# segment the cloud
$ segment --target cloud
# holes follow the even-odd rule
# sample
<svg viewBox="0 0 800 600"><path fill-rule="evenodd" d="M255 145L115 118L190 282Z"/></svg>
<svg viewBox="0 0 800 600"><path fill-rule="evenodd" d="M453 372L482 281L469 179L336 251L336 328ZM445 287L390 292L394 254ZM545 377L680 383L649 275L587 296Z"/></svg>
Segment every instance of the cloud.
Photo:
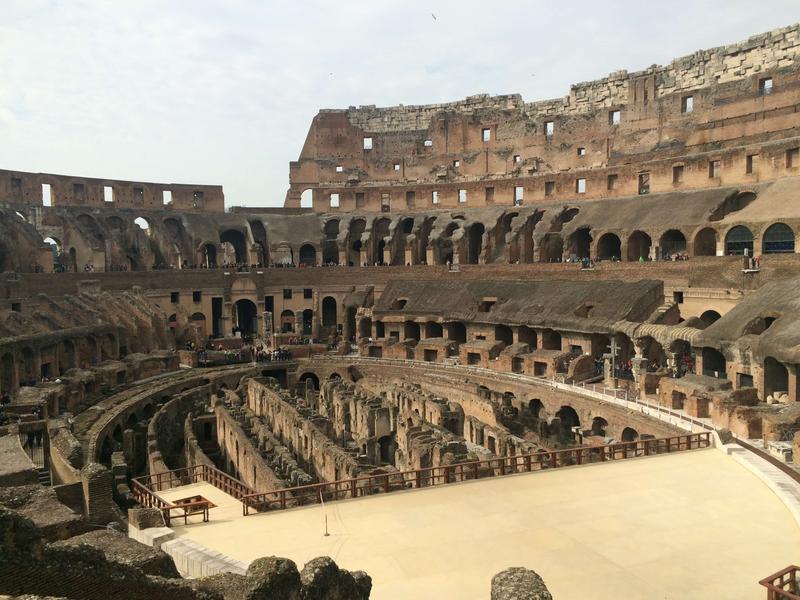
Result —
<svg viewBox="0 0 800 600"><path fill-rule="evenodd" d="M476 1L432 0L428 2L348 1L261 2L201 0L163 3L153 0L133 2L6 0L0 28L0 167L122 179L224 184L229 205L281 205L288 183L288 162L297 158L312 118L319 109L363 104L390 105L451 101L478 93L521 93L527 101L567 95L570 83L602 77L615 69L635 70L704 48L731 42L799 20L796 1L767 0L756 6L742 0L706 0L686 10L686 2L661 2L656 13L648 3L628 1L551 3L539 0L500 4Z"/></svg>

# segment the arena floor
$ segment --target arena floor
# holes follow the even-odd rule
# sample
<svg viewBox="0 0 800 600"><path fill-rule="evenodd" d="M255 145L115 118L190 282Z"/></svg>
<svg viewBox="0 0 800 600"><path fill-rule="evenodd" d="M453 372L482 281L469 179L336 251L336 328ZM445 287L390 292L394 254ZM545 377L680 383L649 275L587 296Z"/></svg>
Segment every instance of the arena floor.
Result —
<svg viewBox="0 0 800 600"><path fill-rule="evenodd" d="M718 450L710 449L444 486L421 491L411 491L243 517L240 503L205 483L187 486L161 494L170 500L199 493L216 503L209 523L192 522L187 526L174 522L177 534L245 562L267 555L286 556L301 566L315 556L329 555L343 568L366 571L373 579L373 598L380 600L417 598L488 599L491 575L511 566L523 566L538 571L557 600L680 599L762 599L766 591L756 581L800 559L800 529L780 500L755 476ZM330 536L323 535L326 514Z"/></svg>

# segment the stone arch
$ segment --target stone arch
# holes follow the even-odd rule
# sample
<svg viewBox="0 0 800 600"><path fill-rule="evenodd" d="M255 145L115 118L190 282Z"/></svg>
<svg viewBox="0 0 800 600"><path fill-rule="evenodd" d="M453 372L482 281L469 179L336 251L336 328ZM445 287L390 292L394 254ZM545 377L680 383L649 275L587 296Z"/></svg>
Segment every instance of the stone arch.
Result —
<svg viewBox="0 0 800 600"><path fill-rule="evenodd" d="M717 252L717 242L718 238L717 231L710 227L705 227L698 231L694 238L693 251L694 256L716 256Z"/></svg>
<svg viewBox="0 0 800 600"><path fill-rule="evenodd" d="M336 299L331 296L326 296L322 301L322 325L325 327L336 327L338 321L337 314L337 304Z"/></svg>
<svg viewBox="0 0 800 600"><path fill-rule="evenodd" d="M466 343L466 327L464 323L460 322L451 322L447 324L448 326L448 339L462 343Z"/></svg>
<svg viewBox="0 0 800 600"><path fill-rule="evenodd" d="M724 379L727 379L726 360L723 354L714 348L708 347L702 347L703 375Z"/></svg>
<svg viewBox="0 0 800 600"><path fill-rule="evenodd" d="M513 334L512 330L509 326L501 324L495 325L495 340L503 342L507 346L513 345Z"/></svg>
<svg viewBox="0 0 800 600"><path fill-rule="evenodd" d="M604 418L600 416L597 416L593 418L591 429L592 435L603 437L607 436L606 435L606 430L608 426L608 421Z"/></svg>
<svg viewBox="0 0 800 600"><path fill-rule="evenodd" d="M144 233L149 236L152 236L153 232L152 222L149 218L141 216L134 218L134 224ZM86 215L81 215L82 218ZM93 224L94 222L93 218L92 220Z"/></svg>
<svg viewBox="0 0 800 600"><path fill-rule="evenodd" d="M544 412L544 405L540 399L535 398L530 400L529 400L527 408L531 416L535 419L542 419Z"/></svg>
<svg viewBox="0 0 800 600"><path fill-rule="evenodd" d="M762 254L783 253L793 253L795 250L795 234L791 227L781 222L773 224L766 229L762 238Z"/></svg>
<svg viewBox="0 0 800 600"><path fill-rule="evenodd" d="M481 255L483 235L485 231L484 223L475 223L470 226L469 227L467 235L468 239L467 248L467 264L478 264Z"/></svg>
<svg viewBox="0 0 800 600"><path fill-rule="evenodd" d="M306 243L300 246L298 255L299 257L299 264L305 267L312 267L317 265L317 250L311 243Z"/></svg>
<svg viewBox="0 0 800 600"><path fill-rule="evenodd" d="M233 314L235 326L238 328L242 336L257 334L258 330L257 323L257 308L254 302L248 299L240 299L233 304Z"/></svg>
<svg viewBox="0 0 800 600"><path fill-rule="evenodd" d="M731 228L727 233L725 237L725 251L726 255L741 255L746 254L752 257L753 253L753 243L754 237L750 229L743 225L738 225Z"/></svg>
<svg viewBox="0 0 800 600"><path fill-rule="evenodd" d="M789 394L789 374L786 366L771 356L766 356L764 362L764 398L771 395L774 397L780 393Z"/></svg>
<svg viewBox="0 0 800 600"><path fill-rule="evenodd" d="M319 377L315 373L311 372L306 372L298 377L298 383L302 384L302 389L305 389L305 385L306 381L311 381L313 386L315 390L320 390L320 384Z"/></svg>
<svg viewBox="0 0 800 600"><path fill-rule="evenodd" d="M621 437L621 442L633 442L638 440L639 436L638 432L634 429L630 427L626 427L622 430Z"/></svg>
<svg viewBox="0 0 800 600"><path fill-rule="evenodd" d="M408 320L404 322L404 339L411 339L419 341L420 337L420 326L417 322Z"/></svg>
<svg viewBox="0 0 800 600"><path fill-rule="evenodd" d="M425 338L440 338L444 337L442 324L433 321L429 321L425 323Z"/></svg>
<svg viewBox="0 0 800 600"><path fill-rule="evenodd" d="M574 432L571 430L575 427L580 427L580 420L577 411L569 405L562 405L555 415L560 421L562 436L574 439Z"/></svg>
<svg viewBox="0 0 800 600"><path fill-rule="evenodd" d="M563 255L563 241L561 235L556 233L546 233L540 245L539 252L539 262L561 262Z"/></svg>
<svg viewBox="0 0 800 600"><path fill-rule="evenodd" d="M662 257L666 258L685 253L687 249L687 242L686 238L682 232L676 229L669 229L662 234L659 241L659 245ZM714 240L714 248L716 248L716 237Z"/></svg>
<svg viewBox="0 0 800 600"><path fill-rule="evenodd" d="M650 256L650 251L652 244L652 239L648 234L640 230L636 230L629 236L627 244L627 260L631 262L648 260Z"/></svg>
<svg viewBox="0 0 800 600"><path fill-rule="evenodd" d="M207 338L206 319L205 315L201 312L195 312L190 316L189 320L192 325L195 329L199 338L199 339L203 340Z"/></svg>
<svg viewBox="0 0 800 600"><path fill-rule="evenodd" d="M569 236L568 247L569 254L577 259L591 258L591 246L593 239L591 235L589 227L581 227L575 231Z"/></svg>
<svg viewBox="0 0 800 600"><path fill-rule="evenodd" d="M281 320L281 331L285 333L291 333L294 331L295 321L295 315L293 311L287 309L282 312L280 316Z"/></svg>
<svg viewBox="0 0 800 600"><path fill-rule="evenodd" d="M361 253L363 245L362 236L366 229L366 220L362 218L356 218L350 222L348 233L348 265L353 266L360 266L361 260Z"/></svg>
<svg viewBox="0 0 800 600"><path fill-rule="evenodd" d="M210 243L206 243L201 246L201 257L202 266L206 268L216 268L217 264L217 250L216 245Z"/></svg>
<svg viewBox="0 0 800 600"><path fill-rule="evenodd" d="M597 245L597 257L602 260L621 260L621 242L619 237L613 233L606 233L599 238Z"/></svg>
<svg viewBox="0 0 800 600"><path fill-rule="evenodd" d="M226 229L220 233L220 244L229 243L234 248L235 263L249 263L247 248L247 242L245 234L241 231L237 229Z"/></svg>
<svg viewBox="0 0 800 600"><path fill-rule="evenodd" d="M710 309L703 312L700 316L700 320L704 323L705 327L709 326L721 318L720 313L714 310Z"/></svg>

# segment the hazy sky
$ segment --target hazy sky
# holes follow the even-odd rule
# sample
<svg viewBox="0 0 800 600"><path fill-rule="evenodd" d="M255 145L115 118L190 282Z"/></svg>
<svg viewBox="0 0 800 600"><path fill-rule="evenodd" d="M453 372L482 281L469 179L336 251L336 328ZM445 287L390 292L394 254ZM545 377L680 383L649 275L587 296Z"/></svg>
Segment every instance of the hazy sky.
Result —
<svg viewBox="0 0 800 600"><path fill-rule="evenodd" d="M371 104L382 106L453 101L478 93L521 93L526 101L566 96L571 83L600 78L617 69L636 70L702 49L737 41L757 33L800 21L799 0L589 1L518 0L502 2L483 0L276 2L235 0L129 1L3 0L0 24L0 168L148 181L223 184L228 205L281 205L288 185L288 162L297 158L312 118L319 109Z"/></svg>

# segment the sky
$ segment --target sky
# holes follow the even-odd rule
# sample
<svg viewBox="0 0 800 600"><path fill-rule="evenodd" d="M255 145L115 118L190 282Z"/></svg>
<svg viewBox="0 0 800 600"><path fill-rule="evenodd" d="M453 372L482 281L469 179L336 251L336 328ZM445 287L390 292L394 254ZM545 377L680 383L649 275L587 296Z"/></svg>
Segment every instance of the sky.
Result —
<svg viewBox="0 0 800 600"><path fill-rule="evenodd" d="M592 1L519 0L502 2L463 0L250 1L238 0L3 0L3 16L0 20L0 168L127 180L224 185L227 206L281 206L288 186L288 163L298 158L313 116L322 108L345 108L352 105L422 104L459 100L469 95L519 93L527 101L567 96L571 83L601 78L618 69L634 71L703 49L743 40L751 35L800 21L799 0Z"/></svg>

